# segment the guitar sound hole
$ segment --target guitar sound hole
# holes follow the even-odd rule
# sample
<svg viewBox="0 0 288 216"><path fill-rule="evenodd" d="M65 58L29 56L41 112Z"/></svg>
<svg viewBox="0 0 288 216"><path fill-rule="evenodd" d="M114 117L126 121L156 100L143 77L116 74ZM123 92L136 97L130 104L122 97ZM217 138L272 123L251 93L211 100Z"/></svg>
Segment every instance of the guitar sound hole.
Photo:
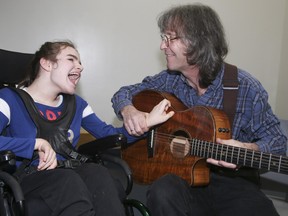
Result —
<svg viewBox="0 0 288 216"><path fill-rule="evenodd" d="M171 140L170 145L170 150L173 156L177 158L183 158L189 153L190 149L190 145L188 139L188 134L184 131L178 131L174 133L174 138Z"/></svg>

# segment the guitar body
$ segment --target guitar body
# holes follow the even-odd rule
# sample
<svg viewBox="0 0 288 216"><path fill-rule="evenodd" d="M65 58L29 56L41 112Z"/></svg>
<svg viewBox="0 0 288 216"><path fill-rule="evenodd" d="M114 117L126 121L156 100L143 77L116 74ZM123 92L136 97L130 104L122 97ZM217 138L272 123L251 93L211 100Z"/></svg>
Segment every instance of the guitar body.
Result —
<svg viewBox="0 0 288 216"><path fill-rule="evenodd" d="M189 155L191 151L187 140L194 138L215 143L216 137L227 139L231 138L229 121L226 115L222 111L215 109L202 106L196 106L189 109L184 105L174 96L170 94L151 90L146 90L139 93L133 97L133 105L139 110L146 112L150 112L159 102L165 98L172 102L171 110L175 111L174 116L164 123L156 127L153 131L154 135L152 141L148 138L140 140L131 145L126 148L122 148L122 158L128 163L132 170L134 180L138 183L145 184L149 184L167 173L171 173L181 177L194 186L200 186L209 184L210 173L206 163L206 159Z"/></svg>

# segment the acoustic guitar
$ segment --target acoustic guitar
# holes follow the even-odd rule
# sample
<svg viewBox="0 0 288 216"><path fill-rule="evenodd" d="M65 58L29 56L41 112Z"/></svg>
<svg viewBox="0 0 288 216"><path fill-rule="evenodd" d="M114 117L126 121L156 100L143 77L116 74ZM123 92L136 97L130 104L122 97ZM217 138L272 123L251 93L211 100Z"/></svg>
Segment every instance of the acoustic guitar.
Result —
<svg viewBox="0 0 288 216"><path fill-rule="evenodd" d="M209 184L209 169L206 163L206 158L212 158L248 167L267 170L281 173L288 174L288 157L266 153L228 145L223 145L215 143L216 138L231 139L231 133L229 119L223 111L205 106L196 106L188 109L179 99L172 95L167 93L150 90L146 90L139 93L133 97L133 105L139 110L146 112L150 112L159 102L165 98L171 101L171 110L175 111L174 116L164 123L150 130L147 137L127 146L122 146L122 158L128 163L132 170L134 180L138 183L143 184L149 184L160 177L168 173L172 173L181 177L194 186L200 186Z"/></svg>

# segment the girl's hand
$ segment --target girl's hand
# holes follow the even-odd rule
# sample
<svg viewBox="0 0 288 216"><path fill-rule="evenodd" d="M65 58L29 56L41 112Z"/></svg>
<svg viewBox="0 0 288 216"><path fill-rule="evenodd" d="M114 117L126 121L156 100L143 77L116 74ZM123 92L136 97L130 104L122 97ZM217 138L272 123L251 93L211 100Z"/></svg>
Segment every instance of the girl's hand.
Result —
<svg viewBox="0 0 288 216"><path fill-rule="evenodd" d="M49 143L45 140L40 138L36 138L36 142L35 145L34 150L38 150L39 157L39 161L38 170L47 170L56 168L57 164L56 154L55 152Z"/></svg>
<svg viewBox="0 0 288 216"><path fill-rule="evenodd" d="M146 113L146 123L149 128L164 122L166 121L174 115L176 113L173 111L171 111L167 113L167 111L171 105L170 101L166 100L168 99L164 99L157 105L156 105L150 113Z"/></svg>

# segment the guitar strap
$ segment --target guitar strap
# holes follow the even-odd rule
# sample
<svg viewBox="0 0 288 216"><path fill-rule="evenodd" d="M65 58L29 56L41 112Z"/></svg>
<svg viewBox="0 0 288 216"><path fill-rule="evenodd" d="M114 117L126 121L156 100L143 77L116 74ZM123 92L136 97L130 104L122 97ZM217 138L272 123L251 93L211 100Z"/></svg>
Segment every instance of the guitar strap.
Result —
<svg viewBox="0 0 288 216"><path fill-rule="evenodd" d="M239 85L238 76L238 70L236 66L226 63L225 64L224 75L222 80L223 90L223 108L229 119L231 127L232 129L234 118L236 111L237 98Z"/></svg>
<svg viewBox="0 0 288 216"><path fill-rule="evenodd" d="M226 63L225 62L225 67L224 74L222 82L223 86L223 108L229 119L231 127L231 131L233 127L233 123L236 112L237 99L239 86L238 75L238 70L236 66ZM258 185L259 185L259 173L257 169L245 167L242 167L236 172L230 170L226 170L224 171L220 168L216 169L216 172L221 173L227 176L235 177L237 176L242 177Z"/></svg>

